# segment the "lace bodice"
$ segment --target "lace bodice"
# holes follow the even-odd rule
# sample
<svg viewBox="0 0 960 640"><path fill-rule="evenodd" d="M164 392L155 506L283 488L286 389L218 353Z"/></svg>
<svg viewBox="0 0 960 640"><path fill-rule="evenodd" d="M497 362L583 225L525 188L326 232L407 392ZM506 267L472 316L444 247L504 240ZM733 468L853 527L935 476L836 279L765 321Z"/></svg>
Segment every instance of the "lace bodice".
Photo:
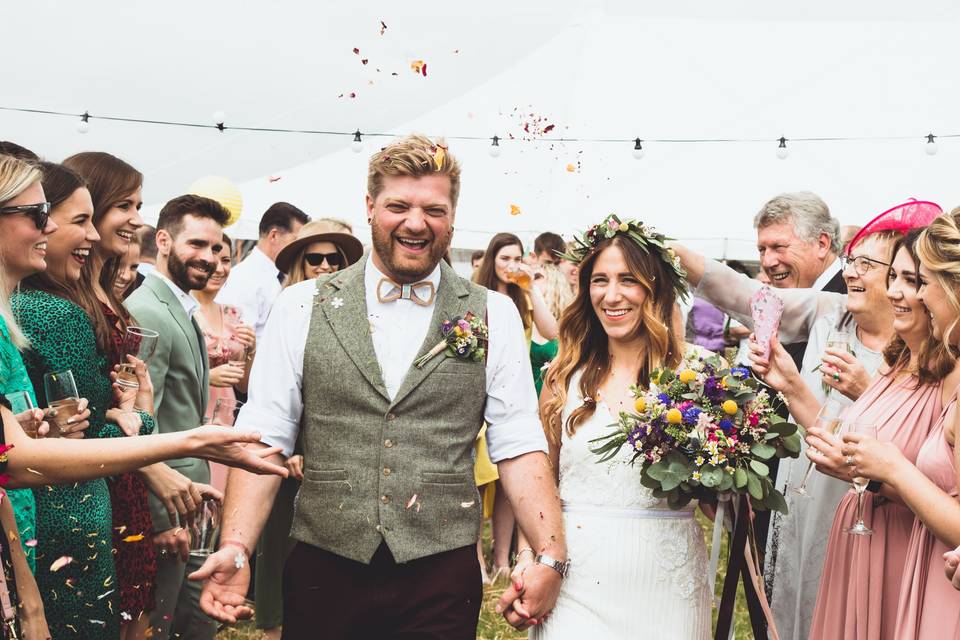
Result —
<svg viewBox="0 0 960 640"><path fill-rule="evenodd" d="M633 453L626 447L622 448L615 458L606 462L598 462L601 458L590 450L592 440L610 433L615 420L607 405L600 401L592 417L580 424L573 437L569 436L564 428L559 460L560 492L561 499L565 505L591 506L627 509L670 509L665 501L655 498L649 489L642 485L639 467L629 464ZM579 390L580 371L570 378L567 401L562 416L564 423L572 411L584 403Z"/></svg>

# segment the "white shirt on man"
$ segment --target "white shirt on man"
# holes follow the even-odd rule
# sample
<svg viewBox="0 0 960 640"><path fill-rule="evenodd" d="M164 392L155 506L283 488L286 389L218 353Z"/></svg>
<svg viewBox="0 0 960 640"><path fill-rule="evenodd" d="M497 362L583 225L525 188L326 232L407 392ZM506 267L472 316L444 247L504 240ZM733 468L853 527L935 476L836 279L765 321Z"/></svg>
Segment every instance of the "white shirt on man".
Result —
<svg viewBox="0 0 960 640"><path fill-rule="evenodd" d="M158 278L168 286L183 308L189 318L192 318L194 313L199 308L199 302L187 292L181 289L171 280L154 268L152 275Z"/></svg>
<svg viewBox="0 0 960 640"><path fill-rule="evenodd" d="M260 340L273 305L282 288L279 280L280 272L273 261L257 247L254 247L247 257L233 268L229 277L216 298L217 303L234 306L240 310L242 322L254 329L258 341Z"/></svg>
<svg viewBox="0 0 960 640"><path fill-rule="evenodd" d="M248 386L248 399L236 421L236 427L259 432L267 445L283 447L283 455L291 456L297 437L303 407L302 390L303 356L312 315L316 282L311 280L288 287L278 298L258 349ZM527 346L519 313L511 299L496 292L488 292L487 321L489 329L489 346L486 367L487 399L484 416L488 426L486 434L490 458L494 463L534 451L548 451L540 420ZM383 275L370 258L365 269L366 303L373 345L388 393L393 399L427 335L435 303L424 307L406 299L383 303L377 299L376 288ZM440 282L440 266L426 279L438 286Z"/></svg>
<svg viewBox="0 0 960 640"><path fill-rule="evenodd" d="M836 274L842 272L842 264L840 259L838 256L817 278L811 288L812 289L818 291L822 291L827 284L833 279Z"/></svg>

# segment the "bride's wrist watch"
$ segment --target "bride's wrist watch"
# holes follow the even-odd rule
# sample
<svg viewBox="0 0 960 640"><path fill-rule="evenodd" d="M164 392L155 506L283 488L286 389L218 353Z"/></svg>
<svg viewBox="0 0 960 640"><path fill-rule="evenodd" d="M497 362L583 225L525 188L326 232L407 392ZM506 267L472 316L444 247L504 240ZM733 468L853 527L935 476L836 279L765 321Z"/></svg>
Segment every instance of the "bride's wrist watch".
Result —
<svg viewBox="0 0 960 640"><path fill-rule="evenodd" d="M562 579L566 578L567 574L569 570L570 562L569 560L562 562L546 554L540 554L535 557L535 562L549 567L559 573Z"/></svg>

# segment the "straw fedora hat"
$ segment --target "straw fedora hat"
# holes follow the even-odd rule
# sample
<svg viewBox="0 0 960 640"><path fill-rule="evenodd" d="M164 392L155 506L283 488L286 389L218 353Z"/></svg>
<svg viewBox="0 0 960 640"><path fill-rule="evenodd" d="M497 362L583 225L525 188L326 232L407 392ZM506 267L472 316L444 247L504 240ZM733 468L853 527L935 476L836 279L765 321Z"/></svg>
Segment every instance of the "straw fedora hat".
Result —
<svg viewBox="0 0 960 640"><path fill-rule="evenodd" d="M341 226L326 220L319 220L309 222L300 228L297 238L278 253L275 263L278 270L284 273L288 273L297 254L304 247L315 242L326 241L334 244L345 254L348 267L358 261L363 256L363 245L356 237L343 231Z"/></svg>

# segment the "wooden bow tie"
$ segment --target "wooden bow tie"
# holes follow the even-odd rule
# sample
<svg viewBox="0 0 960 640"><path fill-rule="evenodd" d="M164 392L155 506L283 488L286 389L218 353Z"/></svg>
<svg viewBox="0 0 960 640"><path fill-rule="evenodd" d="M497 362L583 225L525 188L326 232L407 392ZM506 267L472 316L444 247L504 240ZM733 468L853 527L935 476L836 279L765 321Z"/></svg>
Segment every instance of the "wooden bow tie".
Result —
<svg viewBox="0 0 960 640"><path fill-rule="evenodd" d="M433 302L435 295L435 288L433 283L428 281L423 281L411 284L398 284L388 278L382 278L379 282L377 288L377 297L379 302L383 303L392 302L399 299L407 299L421 306L429 306ZM386 288L387 294L383 293Z"/></svg>

